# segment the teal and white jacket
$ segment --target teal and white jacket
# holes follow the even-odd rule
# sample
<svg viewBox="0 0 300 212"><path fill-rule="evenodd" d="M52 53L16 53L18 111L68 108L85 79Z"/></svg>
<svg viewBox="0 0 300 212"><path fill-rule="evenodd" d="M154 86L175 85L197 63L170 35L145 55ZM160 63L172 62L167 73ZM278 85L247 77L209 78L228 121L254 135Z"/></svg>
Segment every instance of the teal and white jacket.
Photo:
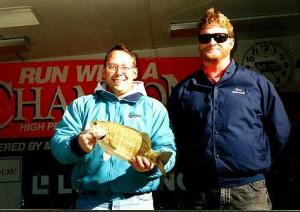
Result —
<svg viewBox="0 0 300 212"><path fill-rule="evenodd" d="M133 90L124 96L119 98L110 92L106 91L104 82L99 82L93 94L83 96L76 99L67 107L61 120L58 124L50 144L52 154L58 161L64 164L74 164L74 168L72 174L72 183L75 189L82 191L95 191L101 193L105 193L109 192L116 193L141 193L150 192L157 189L162 174L158 169L154 168L151 172L141 173L135 170L127 161L119 159L113 156L108 159L104 159L104 152L98 144L94 148L90 153L86 154L79 146L77 139L80 132L87 128L89 122L95 120L116 122L136 129L149 135L152 141L152 149L159 151L169 151L174 153L164 168L168 172L174 167L175 163L176 150L173 133L171 129L167 110L161 102L153 98L147 97L143 82L135 81Z"/></svg>

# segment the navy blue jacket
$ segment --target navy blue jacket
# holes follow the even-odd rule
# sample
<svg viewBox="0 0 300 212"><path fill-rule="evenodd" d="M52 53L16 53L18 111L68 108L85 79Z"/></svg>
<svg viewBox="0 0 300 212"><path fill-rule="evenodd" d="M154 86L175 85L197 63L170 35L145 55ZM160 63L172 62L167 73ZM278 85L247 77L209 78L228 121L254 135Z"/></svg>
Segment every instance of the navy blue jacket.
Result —
<svg viewBox="0 0 300 212"><path fill-rule="evenodd" d="M184 184L191 189L205 189L215 187L229 187L241 185L259 180L264 178L264 173L271 167L271 158L274 159L288 140L291 126L283 105L273 85L263 76L255 72L236 65L233 59L219 82L215 85L207 78L202 70L195 73L176 85L171 94L168 106L171 120L176 138L178 155L178 166L183 175Z"/></svg>

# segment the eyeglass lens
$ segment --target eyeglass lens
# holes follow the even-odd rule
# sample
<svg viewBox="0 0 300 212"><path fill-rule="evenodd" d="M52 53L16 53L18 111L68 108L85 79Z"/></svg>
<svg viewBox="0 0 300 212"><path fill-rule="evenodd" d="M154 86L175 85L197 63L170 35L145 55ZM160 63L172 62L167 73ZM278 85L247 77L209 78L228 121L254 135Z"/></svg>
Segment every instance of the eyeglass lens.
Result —
<svg viewBox="0 0 300 212"><path fill-rule="evenodd" d="M120 70L124 72L129 71L127 70L132 69L132 67L123 66L115 65L107 65L107 69L110 71L115 71Z"/></svg>
<svg viewBox="0 0 300 212"><path fill-rule="evenodd" d="M212 38L218 43L222 43L226 41L228 38L228 34L224 33L216 33L212 34L199 34L198 37L198 41L203 44L206 44L210 42Z"/></svg>

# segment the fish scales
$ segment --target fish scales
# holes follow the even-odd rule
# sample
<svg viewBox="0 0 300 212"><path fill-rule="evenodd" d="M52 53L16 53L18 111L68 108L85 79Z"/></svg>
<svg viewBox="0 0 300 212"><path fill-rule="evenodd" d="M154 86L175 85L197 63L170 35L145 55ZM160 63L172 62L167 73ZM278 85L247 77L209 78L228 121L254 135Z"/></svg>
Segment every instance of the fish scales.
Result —
<svg viewBox="0 0 300 212"><path fill-rule="evenodd" d="M88 131L95 136L100 147L104 149L104 151L110 154L118 157L124 160L130 161L134 156L142 156L147 158L156 165L159 170L164 174L165 174L164 166L172 155L172 152L158 152L153 150L151 146L151 140L148 134L141 132L137 130L114 122L104 121L92 121L89 126Z"/></svg>
<svg viewBox="0 0 300 212"><path fill-rule="evenodd" d="M107 139L109 144L112 148L115 148L114 153L115 154L122 158L126 160L129 160L133 157L137 155L141 148L142 147L143 139L140 133L132 128L126 127L122 125L111 122L102 122L101 124L106 128L109 133L107 134L107 138L104 138L104 140ZM149 146L148 148L148 152L150 150Z"/></svg>

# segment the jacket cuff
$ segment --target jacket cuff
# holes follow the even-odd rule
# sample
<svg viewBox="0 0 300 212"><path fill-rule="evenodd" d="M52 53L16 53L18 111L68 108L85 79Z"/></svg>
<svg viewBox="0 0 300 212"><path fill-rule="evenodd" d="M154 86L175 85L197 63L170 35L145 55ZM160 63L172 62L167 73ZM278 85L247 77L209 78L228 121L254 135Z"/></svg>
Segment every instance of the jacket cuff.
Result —
<svg viewBox="0 0 300 212"><path fill-rule="evenodd" d="M153 169L149 170L151 171L145 172L146 176L150 177L151 176L157 173L158 172L158 168L155 166L154 165Z"/></svg>
<svg viewBox="0 0 300 212"><path fill-rule="evenodd" d="M73 153L80 157L81 157L87 154L85 151L83 151L79 144L78 140L78 136L77 136L75 137L71 140L71 142L70 147Z"/></svg>

